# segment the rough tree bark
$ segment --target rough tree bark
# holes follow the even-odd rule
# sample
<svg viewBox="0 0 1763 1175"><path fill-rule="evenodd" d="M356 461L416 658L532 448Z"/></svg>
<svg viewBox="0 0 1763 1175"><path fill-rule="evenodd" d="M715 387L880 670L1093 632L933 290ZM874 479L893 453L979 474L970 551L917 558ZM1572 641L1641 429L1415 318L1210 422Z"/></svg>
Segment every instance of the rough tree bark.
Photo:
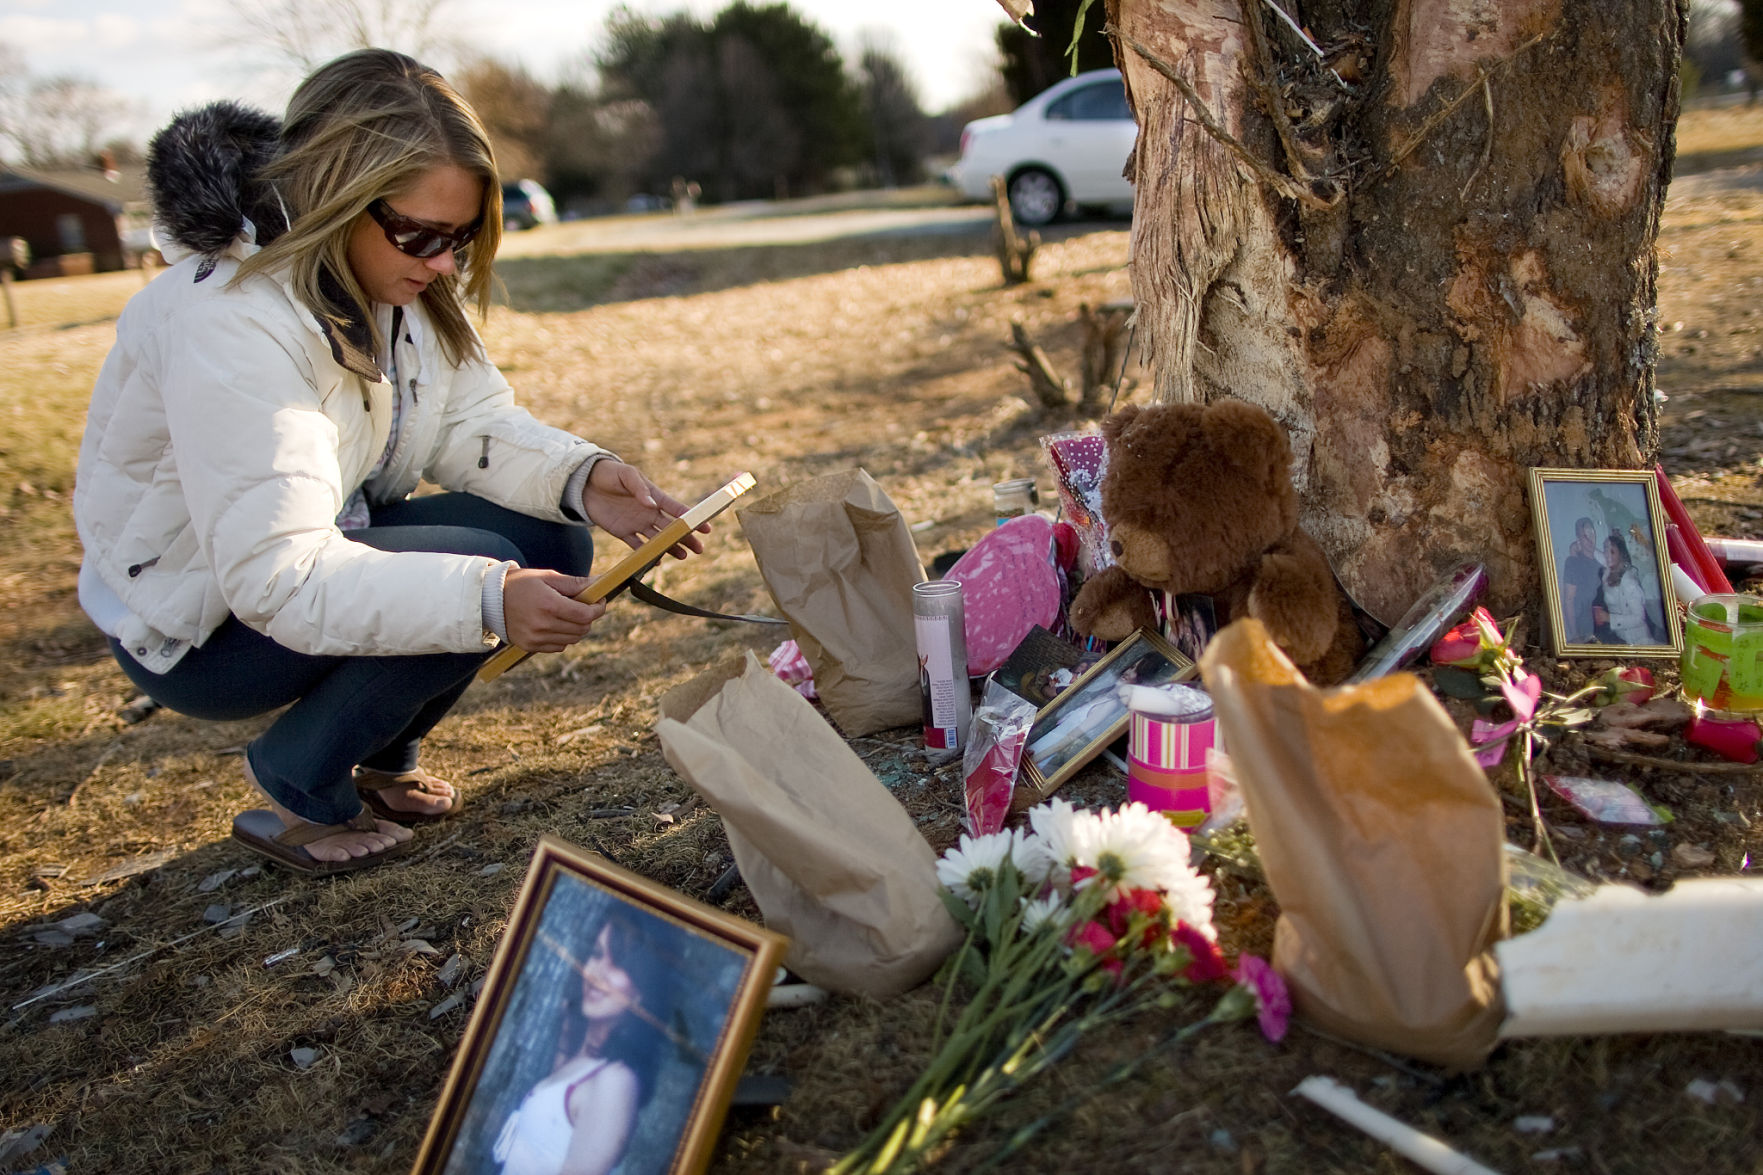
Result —
<svg viewBox="0 0 1763 1175"><path fill-rule="evenodd" d="M1140 129L1131 171L1136 187L1132 272L1141 347L1160 402L1239 396L1263 404L1291 430L1306 525L1327 550L1345 586L1371 611L1389 622L1442 571L1467 558L1488 564L1495 608L1514 611L1536 597L1537 571L1524 482L1529 466L1643 467L1654 452L1654 245L1673 152L1683 18L1676 0L1280 0L1185 0L1102 0ZM999 0L1016 14L1029 0Z"/></svg>

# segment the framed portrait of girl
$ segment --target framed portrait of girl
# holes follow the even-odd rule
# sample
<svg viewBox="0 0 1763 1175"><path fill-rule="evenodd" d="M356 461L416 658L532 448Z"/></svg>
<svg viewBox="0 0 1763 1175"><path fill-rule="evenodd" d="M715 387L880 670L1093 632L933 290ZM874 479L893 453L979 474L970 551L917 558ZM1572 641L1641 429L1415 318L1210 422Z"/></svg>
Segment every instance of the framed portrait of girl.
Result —
<svg viewBox="0 0 1763 1175"><path fill-rule="evenodd" d="M786 945L783 937L651 882L556 837L540 841L413 1170L429 1175L686 1175L705 1167Z"/></svg>

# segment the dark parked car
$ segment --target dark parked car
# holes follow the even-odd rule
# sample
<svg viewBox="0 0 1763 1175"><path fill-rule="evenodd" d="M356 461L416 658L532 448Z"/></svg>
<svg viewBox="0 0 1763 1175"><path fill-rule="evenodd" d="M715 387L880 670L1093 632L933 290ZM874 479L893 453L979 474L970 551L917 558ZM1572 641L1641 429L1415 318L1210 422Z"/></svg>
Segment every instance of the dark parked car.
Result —
<svg viewBox="0 0 1763 1175"><path fill-rule="evenodd" d="M504 183L502 190L504 228L511 230L526 230L541 224L556 223L557 216L551 196L543 186L530 178Z"/></svg>

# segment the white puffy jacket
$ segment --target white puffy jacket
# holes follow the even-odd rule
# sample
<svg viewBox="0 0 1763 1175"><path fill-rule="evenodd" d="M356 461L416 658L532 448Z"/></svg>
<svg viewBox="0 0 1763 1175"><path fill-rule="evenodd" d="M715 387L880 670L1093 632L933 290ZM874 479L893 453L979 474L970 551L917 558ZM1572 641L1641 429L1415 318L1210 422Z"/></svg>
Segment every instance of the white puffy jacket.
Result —
<svg viewBox="0 0 1763 1175"><path fill-rule="evenodd" d="M167 269L131 300L117 323L117 339L96 382L81 451L73 502L83 554L81 603L148 670L163 673L232 614L294 651L330 655L458 653L483 648L482 591L494 560L439 553L386 553L349 540L333 525L347 495L363 483L387 441L393 396L373 360L330 334L275 275L257 275L232 286L239 260L255 249L245 234L222 254L190 256ZM369 491L376 503L402 499L425 477L446 489L469 492L535 517L569 522L559 505L569 475L600 448L542 424L516 405L506 381L488 361L448 364L418 304L418 330L398 333L395 369L408 385L396 449Z"/></svg>

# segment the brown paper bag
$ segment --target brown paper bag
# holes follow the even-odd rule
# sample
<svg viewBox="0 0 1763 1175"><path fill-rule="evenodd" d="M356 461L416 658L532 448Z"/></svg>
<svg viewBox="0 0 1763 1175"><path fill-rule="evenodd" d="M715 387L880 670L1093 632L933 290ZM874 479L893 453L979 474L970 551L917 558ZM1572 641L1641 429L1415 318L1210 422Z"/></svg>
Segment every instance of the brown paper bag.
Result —
<svg viewBox="0 0 1763 1175"><path fill-rule="evenodd" d="M880 486L861 469L827 475L783 489L736 511L768 589L813 671L815 687L828 712L848 736L919 722L921 713L911 588L926 577L905 521Z"/></svg>
<svg viewBox="0 0 1763 1175"><path fill-rule="evenodd" d="M1448 715L1416 676L1403 673L1327 692L1310 686L1254 619L1228 625L1210 644L1201 661L1268 882L1281 908L1272 960L1290 986L1295 1010L1326 1032L1450 1067L1472 1067L1491 1051L1503 1012L1492 945L1507 933L1501 803Z"/></svg>
<svg viewBox="0 0 1763 1175"><path fill-rule="evenodd" d="M749 653L707 672L663 696L657 730L666 759L722 817L740 871L770 927L791 937L788 965L809 981L829 989L881 997L904 991L928 977L962 937L939 895L935 854L903 808L812 706Z"/></svg>

